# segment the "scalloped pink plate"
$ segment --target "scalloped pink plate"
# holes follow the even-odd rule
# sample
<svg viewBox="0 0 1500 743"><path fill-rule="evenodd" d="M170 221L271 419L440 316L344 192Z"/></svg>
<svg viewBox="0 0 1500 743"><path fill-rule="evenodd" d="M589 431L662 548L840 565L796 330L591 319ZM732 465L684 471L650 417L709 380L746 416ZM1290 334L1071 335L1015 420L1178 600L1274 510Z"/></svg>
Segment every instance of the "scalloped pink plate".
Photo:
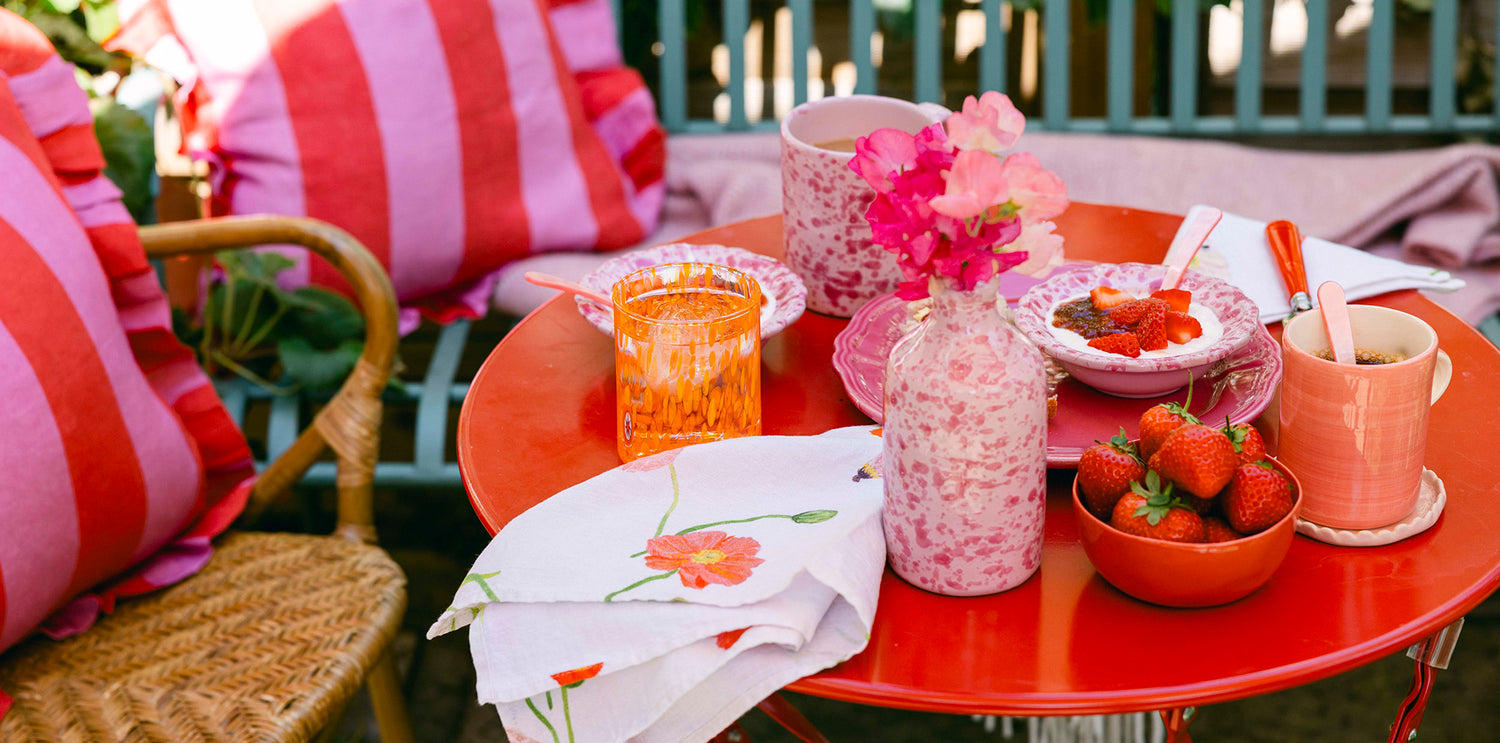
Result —
<svg viewBox="0 0 1500 743"><path fill-rule="evenodd" d="M624 253L601 264L581 279L580 283L607 296L619 279L636 270L666 263L709 263L728 266L746 272L758 281L762 289L761 330L762 341L782 330L804 313L807 290L800 277L776 259L739 248L709 244L671 243ZM581 315L600 331L613 337L612 308L600 306L589 300L574 297Z"/></svg>
<svg viewBox="0 0 1500 743"><path fill-rule="evenodd" d="M1251 422L1269 405L1281 375L1281 358L1279 345L1263 327L1195 384L1191 411L1206 422L1220 423L1226 417L1234 423ZM1132 439L1138 435L1138 419L1145 410L1161 402L1183 400L1185 391L1154 398L1125 398L1108 395L1066 377L1057 386L1058 410L1048 427L1047 460L1050 467L1075 467L1084 449L1098 441L1106 441L1122 427ZM856 312L845 329L836 337L833 362L854 405L877 422L883 421L883 380L886 360L907 318L907 302L890 293L874 299ZM1001 289L1008 296L1017 296L1012 290Z"/></svg>

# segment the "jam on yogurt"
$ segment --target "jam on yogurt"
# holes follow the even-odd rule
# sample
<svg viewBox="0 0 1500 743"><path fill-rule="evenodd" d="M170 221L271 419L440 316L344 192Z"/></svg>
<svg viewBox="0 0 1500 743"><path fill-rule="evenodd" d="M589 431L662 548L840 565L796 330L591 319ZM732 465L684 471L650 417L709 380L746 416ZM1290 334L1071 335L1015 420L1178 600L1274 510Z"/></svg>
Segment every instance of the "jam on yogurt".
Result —
<svg viewBox="0 0 1500 743"><path fill-rule="evenodd" d="M1191 303L1184 292L1166 299L1158 299L1162 294L1140 298L1110 290L1120 296L1112 303L1100 302L1098 289L1090 294L1063 300L1052 307L1052 333L1064 346L1092 354L1155 358L1192 353L1212 346L1223 334L1223 327L1213 310L1200 303ZM1154 324L1140 322L1143 313L1126 308L1125 304L1171 304L1164 308L1153 308L1158 312L1166 312ZM1108 336L1131 334L1131 344L1116 343L1119 339L1104 340Z"/></svg>

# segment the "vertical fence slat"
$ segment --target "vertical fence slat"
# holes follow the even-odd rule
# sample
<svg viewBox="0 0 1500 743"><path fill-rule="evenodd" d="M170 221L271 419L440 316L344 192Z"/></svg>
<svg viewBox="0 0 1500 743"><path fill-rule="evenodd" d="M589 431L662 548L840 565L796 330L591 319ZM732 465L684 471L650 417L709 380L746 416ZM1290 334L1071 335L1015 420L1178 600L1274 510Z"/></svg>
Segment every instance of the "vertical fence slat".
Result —
<svg viewBox="0 0 1500 743"><path fill-rule="evenodd" d="M1117 131L1128 130L1133 113L1134 75L1134 30L1135 0L1110 0L1108 12L1108 48L1107 113L1109 129Z"/></svg>
<svg viewBox="0 0 1500 743"><path fill-rule="evenodd" d="M1455 73L1458 33L1458 2L1434 2L1432 8L1430 87L1430 113L1433 127L1440 129L1451 129L1454 123L1455 115L1456 78Z"/></svg>
<svg viewBox="0 0 1500 743"><path fill-rule="evenodd" d="M1495 126L1500 128L1500 95L1494 95L1494 108L1493 117L1495 121ZM1496 48L1500 50L1500 13L1497 13L1493 39L1496 44ZM1495 59L1494 76L1494 80L1500 80L1500 54L1497 54Z"/></svg>
<svg viewBox="0 0 1500 743"><path fill-rule="evenodd" d="M730 108L727 128L731 130L748 130L748 119L746 113L745 90L745 39L749 23L748 0L723 0L722 39L729 52L729 79L727 90L729 94Z"/></svg>
<svg viewBox="0 0 1500 743"><path fill-rule="evenodd" d="M788 5L792 18L791 45L794 105L798 105L807 101L809 80L808 57L812 45L813 31L813 21L811 0L789 0Z"/></svg>
<svg viewBox="0 0 1500 743"><path fill-rule="evenodd" d="M944 30L942 26L942 0L923 0L915 4L914 13L914 100L921 102L942 103L942 54Z"/></svg>
<svg viewBox="0 0 1500 743"><path fill-rule="evenodd" d="M684 0L660 0L658 11L659 36L662 46L662 54L660 62L660 107L663 126L670 131L679 132L686 128L686 104L685 22Z"/></svg>
<svg viewBox="0 0 1500 743"><path fill-rule="evenodd" d="M1175 131L1185 132L1193 129L1197 114L1198 38L1200 13L1198 0L1174 0L1172 6L1170 79L1171 89L1170 112L1172 127Z"/></svg>
<svg viewBox="0 0 1500 743"><path fill-rule="evenodd" d="M1006 58L1006 31L1003 21L1001 0L982 0L981 9L985 16L985 40L979 51L979 86L981 91L993 90L1003 92L1007 90L1006 79L1007 75Z"/></svg>
<svg viewBox="0 0 1500 743"><path fill-rule="evenodd" d="M1366 117L1369 128L1373 130L1389 130L1392 104L1392 61L1394 46L1394 32L1395 0L1374 0L1374 14L1367 32L1367 60Z"/></svg>
<svg viewBox="0 0 1500 743"><path fill-rule="evenodd" d="M1262 96L1261 91L1265 9L1264 0L1242 0L1243 20L1240 67L1237 71L1235 97L1236 127L1243 131L1256 131L1259 127Z"/></svg>
<svg viewBox="0 0 1500 743"><path fill-rule="evenodd" d="M615 23L616 37L617 45L623 48L624 44L622 5L622 0L611 0L610 4L612 16Z"/></svg>
<svg viewBox="0 0 1500 743"><path fill-rule="evenodd" d="M874 31L874 23L873 0L850 0L850 56L856 67L857 74L854 92L862 94L876 94L878 88L871 56L871 37Z"/></svg>
<svg viewBox="0 0 1500 743"><path fill-rule="evenodd" d="M1069 115L1070 74L1069 67L1070 33L1069 0L1046 0L1043 19L1045 47L1043 57L1043 121L1047 129L1062 129L1066 127Z"/></svg>
<svg viewBox="0 0 1500 743"><path fill-rule="evenodd" d="M1300 115L1303 128L1307 131L1316 131L1322 129L1326 108L1326 75L1328 59L1329 11L1327 0L1306 0L1307 26L1307 37L1301 58Z"/></svg>

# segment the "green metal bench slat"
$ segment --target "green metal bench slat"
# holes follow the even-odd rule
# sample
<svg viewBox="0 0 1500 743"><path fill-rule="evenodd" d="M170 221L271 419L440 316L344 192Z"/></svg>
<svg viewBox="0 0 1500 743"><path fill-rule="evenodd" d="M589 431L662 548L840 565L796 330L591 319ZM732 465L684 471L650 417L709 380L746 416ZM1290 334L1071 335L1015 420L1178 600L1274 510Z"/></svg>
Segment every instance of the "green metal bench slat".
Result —
<svg viewBox="0 0 1500 743"><path fill-rule="evenodd" d="M1110 0L1108 11L1107 54L1108 60L1107 107L1109 127L1114 131L1126 131L1133 114L1134 74L1134 29L1135 0Z"/></svg>
<svg viewBox="0 0 1500 743"><path fill-rule="evenodd" d="M443 468L451 397L450 392L466 343L470 328L469 321L459 320L443 328L436 344L423 382L416 420L414 457L416 470L423 474L435 474Z"/></svg>
<svg viewBox="0 0 1500 743"><path fill-rule="evenodd" d="M659 65L660 91L659 102L660 114L663 126L672 131L681 131L687 121L686 106L686 95L687 81L686 70L685 31L686 23L684 0L660 0L658 8L658 25L662 52Z"/></svg>
<svg viewBox="0 0 1500 743"><path fill-rule="evenodd" d="M811 0L789 0L788 5L792 19L791 44L794 106L807 101L809 80L808 60L813 38L813 17Z"/></svg>
<svg viewBox="0 0 1500 743"><path fill-rule="evenodd" d="M730 104L728 130L742 131L748 128L745 94L745 39L749 23L748 0L723 0L722 37L729 54L729 79L727 88Z"/></svg>
<svg viewBox="0 0 1500 743"><path fill-rule="evenodd" d="M856 79L854 92L860 94L876 94L878 90L878 82L872 60L871 39L874 32L874 17L873 0L850 0L850 50L851 60L856 68Z"/></svg>
<svg viewBox="0 0 1500 743"><path fill-rule="evenodd" d="M1300 86L1300 113L1302 126L1309 131L1315 131L1321 128L1326 114L1326 73L1328 61L1329 11L1327 0L1306 0L1306 11L1308 20L1307 36L1302 55L1302 66Z"/></svg>
<svg viewBox="0 0 1500 743"><path fill-rule="evenodd" d="M1394 32L1395 0L1374 0L1374 13L1367 31L1367 57L1366 116L1373 130L1386 129L1392 119L1392 61L1394 46Z"/></svg>
<svg viewBox="0 0 1500 743"><path fill-rule="evenodd" d="M1441 129L1450 126L1455 116L1456 78L1455 74L1458 32L1458 2L1434 2L1432 8L1430 78L1430 112L1434 126Z"/></svg>
<svg viewBox="0 0 1500 743"><path fill-rule="evenodd" d="M216 383L215 385L221 400L236 426L243 427L244 415L247 403L247 396L243 385L231 383Z"/></svg>
<svg viewBox="0 0 1500 743"><path fill-rule="evenodd" d="M275 460L291 446L301 432L299 417L300 407L300 396L293 395L272 396L267 432L267 454L269 460Z"/></svg>
<svg viewBox="0 0 1500 743"><path fill-rule="evenodd" d="M1043 19L1045 47L1043 54L1043 99L1042 104L1043 122L1047 129L1065 129L1069 118L1070 73L1069 69L1070 37L1069 0L1046 0Z"/></svg>
<svg viewBox="0 0 1500 743"><path fill-rule="evenodd" d="M942 26L942 0L923 0L915 4L914 11L914 86L915 100L921 102L942 103L942 54L944 30Z"/></svg>
<svg viewBox="0 0 1500 743"><path fill-rule="evenodd" d="M1170 111L1173 131L1188 132L1193 130L1197 115L1198 37L1199 0L1173 0L1171 26L1170 93Z"/></svg>
<svg viewBox="0 0 1500 743"><path fill-rule="evenodd" d="M1242 0L1242 36L1240 65L1236 75L1235 109L1238 126L1243 131L1257 131L1261 113L1261 91L1265 9L1264 0Z"/></svg>
<svg viewBox="0 0 1500 743"><path fill-rule="evenodd" d="M1001 0L982 0L981 9L985 17L984 43L979 50L979 82L980 92L994 90L1002 93L1007 91L1006 42L1006 32Z"/></svg>

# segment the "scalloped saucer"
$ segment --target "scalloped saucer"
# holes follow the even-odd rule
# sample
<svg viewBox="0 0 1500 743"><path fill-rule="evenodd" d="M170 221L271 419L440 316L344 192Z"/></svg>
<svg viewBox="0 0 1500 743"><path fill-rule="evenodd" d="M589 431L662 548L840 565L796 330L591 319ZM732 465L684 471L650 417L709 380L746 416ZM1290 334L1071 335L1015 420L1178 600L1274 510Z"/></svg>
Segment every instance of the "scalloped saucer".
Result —
<svg viewBox="0 0 1500 743"><path fill-rule="evenodd" d="M1436 522L1446 505L1446 491L1442 481L1433 471L1424 468L1420 481L1418 500L1411 513L1404 519L1388 526L1361 530L1336 528L1319 525L1298 517L1295 531L1313 539L1335 545L1364 547L1386 545L1411 537L1428 529Z"/></svg>

